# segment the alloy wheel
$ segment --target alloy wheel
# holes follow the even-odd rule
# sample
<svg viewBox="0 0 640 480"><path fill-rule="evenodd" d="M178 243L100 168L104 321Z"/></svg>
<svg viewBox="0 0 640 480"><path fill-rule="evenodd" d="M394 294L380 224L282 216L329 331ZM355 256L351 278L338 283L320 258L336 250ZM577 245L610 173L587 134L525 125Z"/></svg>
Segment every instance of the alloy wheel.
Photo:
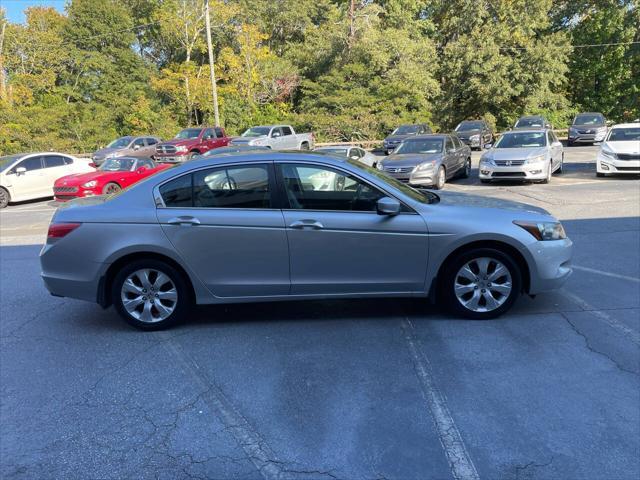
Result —
<svg viewBox="0 0 640 480"><path fill-rule="evenodd" d="M455 276L454 285L455 295L460 304L472 312L490 312L502 306L508 300L513 288L513 284L510 271L504 264L494 258L486 257L472 259L463 265Z"/></svg>
<svg viewBox="0 0 640 480"><path fill-rule="evenodd" d="M4 208L8 205L9 201L9 196L8 192L4 189L0 187L0 208Z"/></svg>
<svg viewBox="0 0 640 480"><path fill-rule="evenodd" d="M134 271L124 281L121 288L121 296L122 304L130 316L143 323L155 323L167 319L174 311L178 303L178 291L172 279L164 273L155 269L148 268Z"/></svg>
<svg viewBox="0 0 640 480"><path fill-rule="evenodd" d="M109 194L113 194L119 192L121 189L117 184L113 183L109 183L109 184L105 186L104 191L103 193L109 195Z"/></svg>
<svg viewBox="0 0 640 480"><path fill-rule="evenodd" d="M441 166L438 171L437 175L436 184L436 189L441 189L444 187L446 180L446 173L444 167Z"/></svg>

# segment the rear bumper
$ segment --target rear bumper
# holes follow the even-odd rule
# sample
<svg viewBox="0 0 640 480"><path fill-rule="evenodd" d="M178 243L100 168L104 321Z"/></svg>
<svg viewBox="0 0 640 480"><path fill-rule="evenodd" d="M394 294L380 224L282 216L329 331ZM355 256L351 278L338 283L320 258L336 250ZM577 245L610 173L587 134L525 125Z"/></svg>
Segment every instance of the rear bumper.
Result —
<svg viewBox="0 0 640 480"><path fill-rule="evenodd" d="M69 258L68 252L57 252L56 243L46 243L40 252L41 276L48 291L55 296L72 298L94 302L98 300L100 280L110 265L102 263L85 260L79 255Z"/></svg>
<svg viewBox="0 0 640 480"><path fill-rule="evenodd" d="M528 294L536 294L545 291L554 290L560 288L567 280L572 273L571 262L573 251L573 242L568 238L563 240L549 241L537 241L527 247L533 262L530 266L530 286Z"/></svg>

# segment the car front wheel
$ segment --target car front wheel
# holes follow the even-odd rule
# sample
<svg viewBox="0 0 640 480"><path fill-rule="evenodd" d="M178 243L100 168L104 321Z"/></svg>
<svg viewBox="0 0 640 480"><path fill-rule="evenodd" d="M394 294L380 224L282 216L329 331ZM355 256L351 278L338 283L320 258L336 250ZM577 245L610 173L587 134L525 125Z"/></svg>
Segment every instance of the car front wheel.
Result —
<svg viewBox="0 0 640 480"><path fill-rule="evenodd" d="M446 266L440 287L444 302L452 313L466 318L479 320L496 318L506 312L514 303L522 288L522 279L520 270L512 257L498 250L487 248L480 248L465 252L456 257Z"/></svg>
<svg viewBox="0 0 640 480"><path fill-rule="evenodd" d="M117 183L111 182L105 185L103 189L103 194L107 195L114 194L120 192L121 188Z"/></svg>
<svg viewBox="0 0 640 480"><path fill-rule="evenodd" d="M125 321L136 328L144 330L157 330L166 328L175 324L184 319L191 305L191 300L188 287L183 275L173 267L161 261L155 260L140 260L129 264L120 271L115 277L111 288L113 304Z"/></svg>
<svg viewBox="0 0 640 480"><path fill-rule="evenodd" d="M434 185L434 189L439 190L440 190L445 187L444 186L446 182L446 172L444 167L440 166L436 175L436 180Z"/></svg>

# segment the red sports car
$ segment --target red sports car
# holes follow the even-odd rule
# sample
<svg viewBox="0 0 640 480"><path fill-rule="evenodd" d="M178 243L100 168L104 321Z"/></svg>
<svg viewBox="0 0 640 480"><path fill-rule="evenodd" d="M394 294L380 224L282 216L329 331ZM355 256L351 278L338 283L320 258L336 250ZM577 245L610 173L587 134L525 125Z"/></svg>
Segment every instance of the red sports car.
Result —
<svg viewBox="0 0 640 480"><path fill-rule="evenodd" d="M94 172L64 176L56 180L54 186L54 193L56 201L66 201L75 198L114 193L164 169L172 166L168 164L156 164L153 160L146 158L122 157L107 158L102 165Z"/></svg>

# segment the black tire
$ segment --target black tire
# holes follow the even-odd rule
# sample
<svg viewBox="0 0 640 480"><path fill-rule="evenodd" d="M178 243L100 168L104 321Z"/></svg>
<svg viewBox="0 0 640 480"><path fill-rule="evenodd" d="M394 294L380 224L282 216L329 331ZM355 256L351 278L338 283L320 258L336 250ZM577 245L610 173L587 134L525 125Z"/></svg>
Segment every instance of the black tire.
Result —
<svg viewBox="0 0 640 480"><path fill-rule="evenodd" d="M6 208L11 200L9 192L4 188L0 186L0 209Z"/></svg>
<svg viewBox="0 0 640 480"><path fill-rule="evenodd" d="M190 161L194 159L196 157L200 155L200 152L198 151L190 151L187 156L186 161Z"/></svg>
<svg viewBox="0 0 640 480"><path fill-rule="evenodd" d="M105 195L110 194L114 194L119 192L123 189L117 183L113 182L108 182L103 188L102 193Z"/></svg>
<svg viewBox="0 0 640 480"><path fill-rule="evenodd" d="M538 183L545 184L546 184L550 183L553 172L552 168L552 164L550 161L548 169L548 173L547 177L543 180Z"/></svg>
<svg viewBox="0 0 640 480"><path fill-rule="evenodd" d="M451 260L442 268L441 277L438 286L439 296L445 307L454 315L474 320L486 320L496 318L508 311L521 293L522 289L522 274L517 264L511 256L499 250L490 248L477 248L463 252ZM457 274L464 265L476 258L488 258L502 263L507 269L511 277L512 288L510 293L501 305L494 310L482 312L471 310L463 305L456 296L454 288Z"/></svg>
<svg viewBox="0 0 640 480"><path fill-rule="evenodd" d="M310 150L310 147L308 142L302 142L301 146L301 150L306 151Z"/></svg>
<svg viewBox="0 0 640 480"><path fill-rule="evenodd" d="M561 162L558 168L555 173L558 174L562 174L563 172L564 152L562 155Z"/></svg>
<svg viewBox="0 0 640 480"><path fill-rule="evenodd" d="M446 182L446 172L445 167L441 165L438 170L434 185L433 184L433 189L437 190L441 190L444 186Z"/></svg>
<svg viewBox="0 0 640 480"><path fill-rule="evenodd" d="M491 182L491 180L486 179L482 179L479 181L483 184L490 184Z"/></svg>
<svg viewBox="0 0 640 480"><path fill-rule="evenodd" d="M469 178L471 171L471 158L468 158L465 162L465 164L461 170L460 177L464 179Z"/></svg>
<svg viewBox="0 0 640 480"><path fill-rule="evenodd" d="M596 172L596 176L600 178L602 178L606 177L606 173Z"/></svg>
<svg viewBox="0 0 640 480"><path fill-rule="evenodd" d="M151 259L146 260L142 259L128 264L124 267L116 274L111 286L111 299L115 308L123 319L130 325L140 330L151 331L165 329L183 321L186 317L193 304L193 300L186 280L180 272L170 265L162 261ZM128 312L123 303L121 295L123 285L126 279L135 272L144 269L149 269L161 272L169 278L175 287L177 294L177 299L172 313L166 318L152 323L139 320L134 317Z"/></svg>

